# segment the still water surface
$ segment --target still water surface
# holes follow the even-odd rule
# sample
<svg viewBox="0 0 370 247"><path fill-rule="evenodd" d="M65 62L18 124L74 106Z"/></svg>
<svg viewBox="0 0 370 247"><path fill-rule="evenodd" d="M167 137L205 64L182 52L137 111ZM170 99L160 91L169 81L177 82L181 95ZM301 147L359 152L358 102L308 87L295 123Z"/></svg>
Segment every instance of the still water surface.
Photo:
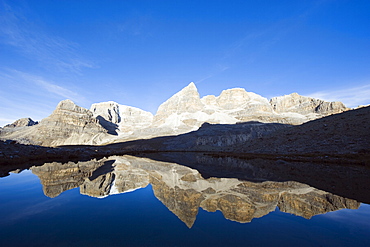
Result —
<svg viewBox="0 0 370 247"><path fill-rule="evenodd" d="M51 163L25 170L18 174L12 173L6 177L0 178L0 232L1 246L245 246L370 246L370 205L320 190L299 182L285 181L272 181L254 182L233 178L203 178L197 170L171 163L127 156L122 156L96 161L63 164Z"/></svg>

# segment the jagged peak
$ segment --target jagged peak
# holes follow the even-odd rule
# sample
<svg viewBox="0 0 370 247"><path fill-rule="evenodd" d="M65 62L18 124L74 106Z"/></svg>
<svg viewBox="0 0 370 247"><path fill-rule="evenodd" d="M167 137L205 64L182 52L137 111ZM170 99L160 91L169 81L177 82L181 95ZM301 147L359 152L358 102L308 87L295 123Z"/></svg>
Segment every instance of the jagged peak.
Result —
<svg viewBox="0 0 370 247"><path fill-rule="evenodd" d="M189 96L192 97L199 98L200 101L200 97L197 89L194 83L192 81L190 84L182 89L176 93L165 102L161 105L166 104L176 99L177 100L181 99L181 98Z"/></svg>
<svg viewBox="0 0 370 247"><path fill-rule="evenodd" d="M72 100L68 99L67 99L59 102L56 108L53 113L55 113L61 111L70 111L82 113L89 113L93 114L87 109L82 107L75 104Z"/></svg>
<svg viewBox="0 0 370 247"><path fill-rule="evenodd" d="M190 82L188 85L188 86L185 87L187 88L193 88L197 89L195 83L194 82Z"/></svg>
<svg viewBox="0 0 370 247"><path fill-rule="evenodd" d="M198 93L198 90L195 84L193 83L195 82L192 82L190 83L185 87L182 89L177 93L174 95L181 93L194 92Z"/></svg>
<svg viewBox="0 0 370 247"><path fill-rule="evenodd" d="M71 106L77 106L73 101L69 99L65 99L65 100L60 101L57 106L56 108L60 108L62 109L69 108Z"/></svg>
<svg viewBox="0 0 370 247"><path fill-rule="evenodd" d="M200 96L196 87L194 83L192 81L190 84L175 94L166 101L160 105L157 111L156 115L160 115L164 114L166 115L170 113L193 112L194 112L198 111L202 109L203 105L200 99Z"/></svg>

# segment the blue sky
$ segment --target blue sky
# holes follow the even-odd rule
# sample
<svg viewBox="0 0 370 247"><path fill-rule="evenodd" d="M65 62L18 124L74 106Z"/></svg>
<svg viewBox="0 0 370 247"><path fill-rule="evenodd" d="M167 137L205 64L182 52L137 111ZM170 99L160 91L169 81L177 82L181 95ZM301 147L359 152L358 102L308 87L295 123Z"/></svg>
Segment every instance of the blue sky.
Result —
<svg viewBox="0 0 370 247"><path fill-rule="evenodd" d="M166 1L118 0L99 1L95 0L30 0L26 1L12 0L0 0L0 127L22 117L30 117L37 121L49 116L59 101L67 98L88 109L92 103L112 100L121 104L133 106L155 113L159 105L191 82L195 83L201 96L212 94L219 95L223 89L240 87L268 98L297 92L302 95L311 96L333 101L338 100L351 107L370 103L370 1L342 0L326 0L318 1L292 0L266 1L170 0Z"/></svg>

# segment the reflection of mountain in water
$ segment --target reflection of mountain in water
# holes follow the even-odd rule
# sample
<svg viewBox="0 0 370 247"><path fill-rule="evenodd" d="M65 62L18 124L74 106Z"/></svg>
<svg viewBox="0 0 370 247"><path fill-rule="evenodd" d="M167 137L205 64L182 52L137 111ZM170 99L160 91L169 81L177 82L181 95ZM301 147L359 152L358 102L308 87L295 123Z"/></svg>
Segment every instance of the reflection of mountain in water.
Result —
<svg viewBox="0 0 370 247"><path fill-rule="evenodd" d="M222 212L225 218L239 222L249 222L254 218L262 217L272 211L278 206L281 211L308 218L320 214L344 208L356 209L360 206L357 201L341 197L309 186L305 184L290 181L282 182L267 181L255 183L232 178L219 178L211 177L205 180L198 171L178 164L151 160L151 159L128 156L116 156L106 159L75 163L70 162L65 164L55 163L48 163L39 167L32 167L32 172L39 177L43 185L45 196L56 197L62 192L79 186L81 194L97 197L103 197L114 194L122 193L145 187L150 183L157 198L172 212L190 228L194 223L200 206L211 213L218 210Z"/></svg>

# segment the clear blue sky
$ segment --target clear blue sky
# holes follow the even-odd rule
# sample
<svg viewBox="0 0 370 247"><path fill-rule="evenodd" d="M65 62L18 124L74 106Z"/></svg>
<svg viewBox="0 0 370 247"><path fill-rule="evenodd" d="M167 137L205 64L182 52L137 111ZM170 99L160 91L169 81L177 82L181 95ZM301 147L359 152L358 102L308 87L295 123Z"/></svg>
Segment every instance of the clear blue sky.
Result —
<svg viewBox="0 0 370 247"><path fill-rule="evenodd" d="M154 113L159 105L191 82L195 82L201 96L212 94L219 95L222 90L235 87L241 87L268 98L297 92L302 95L313 96L328 100L339 100L351 107L370 103L370 0L324 0L320 1L290 0L251 1L245 0L196 0L143 1L139 0L47 0L0 0L0 127L22 117L30 117L38 121L51 113L59 101L67 98L88 109L92 103L112 100L121 104L134 106Z"/></svg>

